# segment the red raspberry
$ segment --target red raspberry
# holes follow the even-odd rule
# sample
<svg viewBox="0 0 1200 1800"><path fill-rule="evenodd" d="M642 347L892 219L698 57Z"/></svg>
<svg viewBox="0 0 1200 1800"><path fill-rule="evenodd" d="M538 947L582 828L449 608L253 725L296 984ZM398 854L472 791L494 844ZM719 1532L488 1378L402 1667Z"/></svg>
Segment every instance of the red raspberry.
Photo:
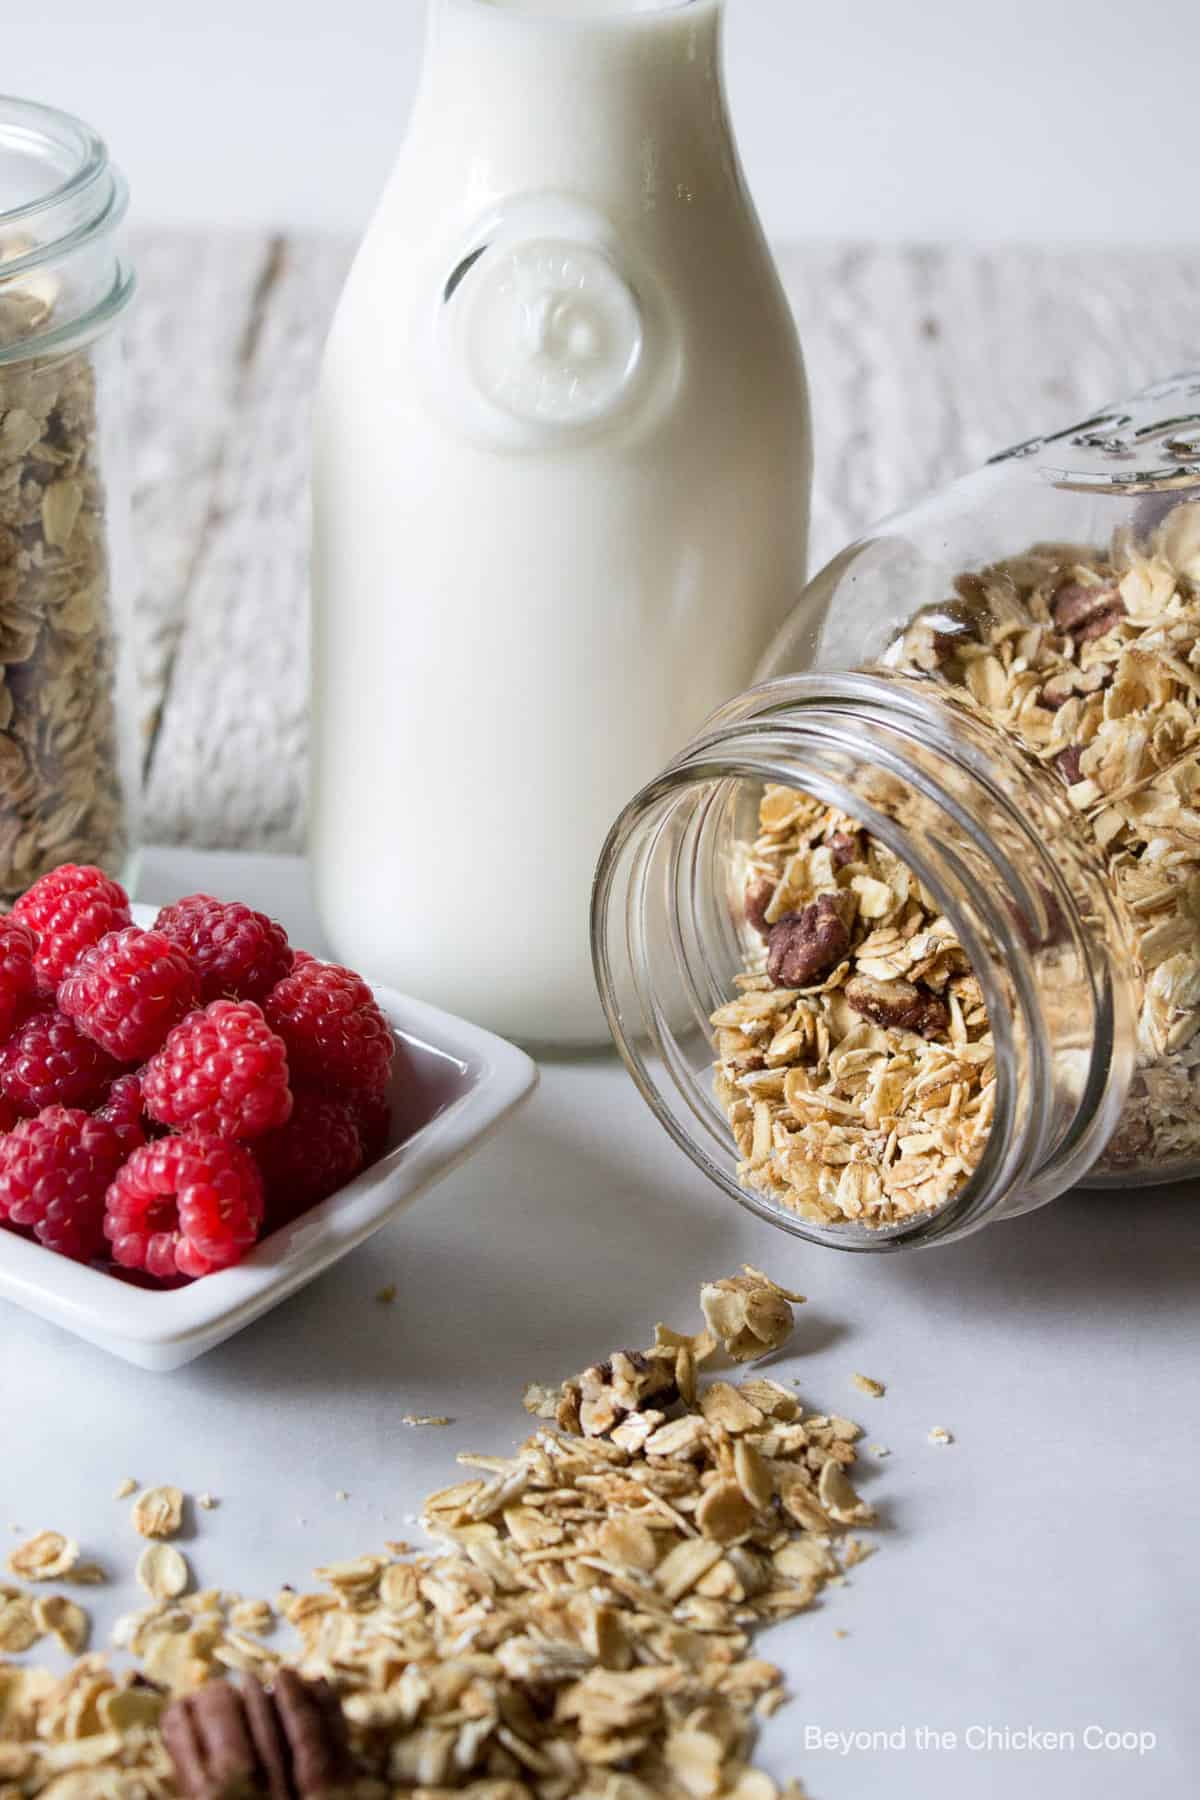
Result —
<svg viewBox="0 0 1200 1800"><path fill-rule="evenodd" d="M259 1001L292 969L293 955L283 927L240 902L226 903L202 893L184 898L159 912L154 928L181 946L190 956L199 981L201 998L206 1001L224 997Z"/></svg>
<svg viewBox="0 0 1200 1800"><path fill-rule="evenodd" d="M45 1107L53 1105L91 1109L102 1100L121 1066L90 1038L84 1035L72 1020L56 1010L36 1012L19 1027L0 1052L0 1089L21 1114L32 1117Z"/></svg>
<svg viewBox="0 0 1200 1800"><path fill-rule="evenodd" d="M131 916L128 898L122 887L94 866L65 864L41 877L14 905L12 916L33 930L38 940L33 964L44 987L55 988L82 952L108 933L130 923Z"/></svg>
<svg viewBox="0 0 1200 1800"><path fill-rule="evenodd" d="M10 1132L17 1123L21 1116L6 1097L0 1095L0 1135Z"/></svg>
<svg viewBox="0 0 1200 1800"><path fill-rule="evenodd" d="M58 998L61 1010L77 1021L83 1031L122 1063L136 1063L152 1056L163 1043L169 1031L196 1003L195 976L186 953L157 931L132 927L111 933L84 951L61 985Z"/></svg>
<svg viewBox="0 0 1200 1800"><path fill-rule="evenodd" d="M16 1226L31 1228L40 1243L78 1261L89 1261L100 1254L104 1246L105 1194L122 1161L122 1148L113 1127L81 1110L51 1105L34 1118L23 1120L0 1142L0 1216Z"/></svg>
<svg viewBox="0 0 1200 1800"><path fill-rule="evenodd" d="M29 927L11 916L0 918L0 1041L7 1039L35 1002L37 983L33 959L36 948L36 937Z"/></svg>
<svg viewBox="0 0 1200 1800"><path fill-rule="evenodd" d="M113 1128L122 1147L123 1155L127 1156L146 1141L146 1134L141 1080L137 1074L125 1074L114 1081L103 1104L94 1110L94 1117L105 1121Z"/></svg>
<svg viewBox="0 0 1200 1800"><path fill-rule="evenodd" d="M388 1095L386 1091L374 1093L356 1093L349 1098L362 1143L365 1163L369 1165L378 1160L388 1148L392 1122L392 1109Z"/></svg>
<svg viewBox="0 0 1200 1800"><path fill-rule="evenodd" d="M263 1185L258 1169L249 1151L227 1140L198 1133L164 1138L136 1150L115 1175L107 1194L104 1233L111 1243L113 1259L124 1268L140 1269L162 1281L181 1274L194 1278L236 1264L257 1239L263 1216Z"/></svg>
<svg viewBox="0 0 1200 1800"><path fill-rule="evenodd" d="M298 1095L292 1116L286 1124L262 1138L252 1147L267 1186L267 1232L288 1223L351 1181L363 1166L363 1151L351 1106L313 1093Z"/></svg>
<svg viewBox="0 0 1200 1800"><path fill-rule="evenodd" d="M291 1071L297 1080L345 1089L378 1093L386 1089L395 1045L391 1030L365 982L351 970L313 960L296 968L271 991L263 1005L267 1021L286 1043Z"/></svg>
<svg viewBox="0 0 1200 1800"><path fill-rule="evenodd" d="M177 1129L190 1129L234 1139L250 1139L284 1125L292 1109L285 1044L267 1025L257 1004L221 999L187 1017L171 1031L164 1044L142 1072L144 1106L151 1117Z"/></svg>

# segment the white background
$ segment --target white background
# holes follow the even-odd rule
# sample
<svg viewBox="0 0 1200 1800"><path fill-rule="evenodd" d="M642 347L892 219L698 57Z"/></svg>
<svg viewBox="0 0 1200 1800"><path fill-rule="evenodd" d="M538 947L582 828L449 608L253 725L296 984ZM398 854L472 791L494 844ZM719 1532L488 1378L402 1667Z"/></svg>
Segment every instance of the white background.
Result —
<svg viewBox="0 0 1200 1800"><path fill-rule="evenodd" d="M1141 8L1079 0L854 0L820 7L811 0L729 0L729 85L746 164L769 230L780 237L1170 244L1196 240L1200 223L1196 86L1200 55L1200 11L1193 0L1158 0ZM62 0L50 9L0 0L0 89L80 111L104 132L130 177L142 222L362 228L402 133L420 61L423 0Z"/></svg>

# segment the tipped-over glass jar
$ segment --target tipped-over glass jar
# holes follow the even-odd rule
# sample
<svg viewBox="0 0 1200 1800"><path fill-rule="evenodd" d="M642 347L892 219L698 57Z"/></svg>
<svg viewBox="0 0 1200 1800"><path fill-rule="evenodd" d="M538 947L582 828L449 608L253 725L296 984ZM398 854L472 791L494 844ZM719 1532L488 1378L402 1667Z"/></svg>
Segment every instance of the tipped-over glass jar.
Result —
<svg viewBox="0 0 1200 1800"><path fill-rule="evenodd" d="M67 861L101 864L111 874L129 876L140 739L133 687L125 541L127 491L114 327L130 299L134 281L118 246L126 190L98 138L81 122L47 107L0 98L0 910L47 870Z"/></svg>
<svg viewBox="0 0 1200 1800"><path fill-rule="evenodd" d="M1024 444L850 546L810 584L771 656L767 682L727 705L616 822L598 869L592 930L598 978L613 1034L639 1089L671 1134L729 1195L798 1236L860 1252L932 1243L1044 1204L1073 1184L1132 1187L1200 1173L1200 371L1168 380L1070 430Z"/></svg>

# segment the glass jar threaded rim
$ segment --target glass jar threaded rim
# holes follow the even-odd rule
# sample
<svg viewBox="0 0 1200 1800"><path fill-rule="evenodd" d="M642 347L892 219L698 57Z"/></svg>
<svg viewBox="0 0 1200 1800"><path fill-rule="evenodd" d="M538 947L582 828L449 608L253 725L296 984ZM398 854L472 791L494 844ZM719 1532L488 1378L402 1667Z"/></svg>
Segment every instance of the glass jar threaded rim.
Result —
<svg viewBox="0 0 1200 1800"><path fill-rule="evenodd" d="M45 309L26 311L18 330L0 332L0 364L62 352L101 333L127 306L136 287L133 271L119 249L119 233L127 211L128 189L121 172L112 165L103 139L83 121L52 106L0 95L0 308L6 297L19 293L24 302L45 290Z"/></svg>

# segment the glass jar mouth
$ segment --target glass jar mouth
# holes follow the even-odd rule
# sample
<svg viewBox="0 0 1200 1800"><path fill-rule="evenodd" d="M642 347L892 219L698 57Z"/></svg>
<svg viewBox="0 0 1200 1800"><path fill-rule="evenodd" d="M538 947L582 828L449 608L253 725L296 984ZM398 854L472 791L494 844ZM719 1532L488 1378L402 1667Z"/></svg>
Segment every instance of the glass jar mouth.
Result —
<svg viewBox="0 0 1200 1800"><path fill-rule="evenodd" d="M953 883L958 862L952 843L940 842L937 856L813 757L798 767L795 741L782 743L780 714L769 707L773 690L795 707L798 690L811 689L811 700L860 697L881 685L872 676L775 681L723 709L699 742L631 802L611 833L598 867L593 908L593 956L605 1014L625 1065L650 1108L681 1147L737 1204L805 1241L858 1253L894 1251L960 1236L1000 1210L1006 1198L1065 1168L1075 1180L1116 1121L1128 1076L1127 1031L1113 983L1100 981L1094 995L1092 1055L1073 1126L1063 1134L1050 1116L1049 1054L1039 1016L1039 999L1021 942L1022 920L1005 908L1004 899L1028 891L1021 875L996 847L997 892L977 894L983 927L965 911ZM648 945L639 939L647 909L643 883L654 870L657 845L682 801L694 800L697 816L675 858L694 878L706 820L723 806L732 783L794 787L851 818L889 850L932 895L955 930L982 991L996 1046L996 1112L977 1164L958 1190L937 1208L882 1225L820 1224L740 1185L729 1123L709 1082L702 1086L655 991ZM714 987L701 995L689 969L691 1025L713 1043L710 1014L733 996ZM861 721L805 719L806 747L836 747L838 729L861 734ZM952 794L926 787L926 796L943 814L946 825L970 833L973 821ZM877 744L871 754L879 771L913 780L915 771ZM672 949L679 967L688 961L678 925ZM640 862L625 876L629 848L641 837ZM627 977L637 998L628 1010L621 994ZM905 697L887 694L894 713L912 705ZM661 1062L673 1092L652 1074L653 1061ZM614 924L614 902L624 901L624 919ZM1065 892L1054 901L1073 906Z"/></svg>
<svg viewBox="0 0 1200 1800"><path fill-rule="evenodd" d="M0 230L33 222L36 217L83 193L101 178L108 166L107 145L84 121L60 109L12 96L0 95L0 152L9 150L31 157L57 152L67 159L67 166L53 185L14 206L0 207Z"/></svg>
<svg viewBox="0 0 1200 1800"><path fill-rule="evenodd" d="M9 96L0 96L0 169L7 167L21 193L8 205L0 204L0 297L24 285L55 281L52 269L85 267L91 253L117 234L127 212L128 190L122 175L111 165L104 140L85 122L57 108ZM38 354L52 352L98 332L130 301L135 285L131 269L115 257L107 281L90 278L78 305L62 308L44 324L11 342L0 341L0 364L24 360L34 344Z"/></svg>

